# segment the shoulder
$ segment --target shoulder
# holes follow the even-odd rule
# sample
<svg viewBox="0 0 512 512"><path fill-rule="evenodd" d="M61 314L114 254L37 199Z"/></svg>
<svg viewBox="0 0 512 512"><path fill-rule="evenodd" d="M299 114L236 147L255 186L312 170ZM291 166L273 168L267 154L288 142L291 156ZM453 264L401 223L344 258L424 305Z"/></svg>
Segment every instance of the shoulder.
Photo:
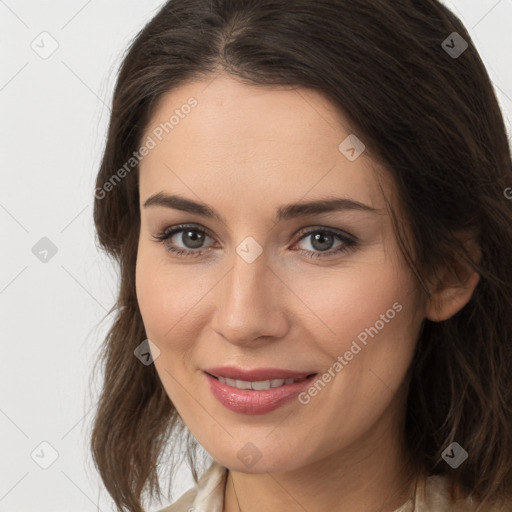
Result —
<svg viewBox="0 0 512 512"><path fill-rule="evenodd" d="M228 470L217 462L213 461L211 465L199 479L197 484L186 492L174 503L158 512L222 512L224 505L224 491Z"/></svg>
<svg viewBox="0 0 512 512"><path fill-rule="evenodd" d="M479 504L470 498L457 500L454 504L450 499L449 484L449 478L445 475L434 475L428 477L418 488L416 499L416 508L417 512L476 512ZM485 512L507 512L511 510L510 508L501 508L497 507L487 507Z"/></svg>

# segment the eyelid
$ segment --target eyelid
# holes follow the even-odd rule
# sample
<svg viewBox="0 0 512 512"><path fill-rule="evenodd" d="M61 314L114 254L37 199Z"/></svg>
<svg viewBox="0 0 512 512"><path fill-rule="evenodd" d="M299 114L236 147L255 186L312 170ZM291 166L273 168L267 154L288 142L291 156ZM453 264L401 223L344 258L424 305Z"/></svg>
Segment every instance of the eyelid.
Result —
<svg viewBox="0 0 512 512"><path fill-rule="evenodd" d="M332 232L332 233L336 234L341 237L349 239L354 242L358 242L358 238L352 234L346 231L339 228L334 228L326 226L317 225L313 225L305 228L301 228L299 231L294 234L294 238L296 236L301 237L298 239L302 239L303 235L307 236L311 234L311 232L318 231Z"/></svg>
<svg viewBox="0 0 512 512"><path fill-rule="evenodd" d="M293 234L293 238L299 237L293 244L293 246L317 232L322 232L334 235L340 239L342 246L338 249L331 249L327 251L314 251L303 249L298 249L295 251L303 253L308 259L317 259L333 257L340 253L348 250L352 247L358 245L359 241L357 237L346 231L338 228L332 228L327 226L313 225L302 228ZM157 235L153 235L154 240L163 244L168 252L178 254L182 257L195 257L200 256L210 247L194 249L167 246L166 242L175 235L188 229L194 231L204 234L215 241L215 237L211 235L208 229L199 224L181 224L170 226L161 230Z"/></svg>
<svg viewBox="0 0 512 512"><path fill-rule="evenodd" d="M155 240L160 241L165 241L169 238L180 232L184 231L188 229L202 233L203 233L213 239L216 238L210 234L209 230L198 224L179 224L177 225L169 226L162 229L158 231L156 235L152 235Z"/></svg>
<svg viewBox="0 0 512 512"><path fill-rule="evenodd" d="M321 231L332 232L342 237L350 239L354 242L358 242L358 238L354 235L342 229L321 225L311 225L300 229L294 233L293 232L292 238L299 237L300 240L314 231ZM159 234L154 237L161 241L164 237L169 237L182 230L190 229L202 232L214 240L216 238L211 234L207 228L199 224L179 224L177 225L169 226L159 230Z"/></svg>

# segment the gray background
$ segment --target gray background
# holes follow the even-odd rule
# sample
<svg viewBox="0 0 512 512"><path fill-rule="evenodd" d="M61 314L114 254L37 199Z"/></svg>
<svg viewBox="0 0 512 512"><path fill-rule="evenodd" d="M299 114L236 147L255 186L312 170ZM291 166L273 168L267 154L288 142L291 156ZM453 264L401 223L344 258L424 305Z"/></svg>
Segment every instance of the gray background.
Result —
<svg viewBox="0 0 512 512"><path fill-rule="evenodd" d="M0 512L66 511L85 512L114 510L92 465L88 449L88 435L99 384L88 386L92 365L112 319L106 313L114 301L117 278L116 269L96 250L92 217L94 183L106 131L115 73L128 43L164 2L159 0L55 1L47 2L0 0L0 125L2 184L0 191L0 220L2 228L2 263L0 271L0 320L2 351L0 362ZM511 134L512 110L512 0L459 0L446 2L465 22L493 80ZM189 471L184 467L173 489L177 497L193 484ZM50 51L53 39L59 46L51 56L43 54ZM44 236L52 242L55 255ZM46 30L51 36L39 35Z"/></svg>

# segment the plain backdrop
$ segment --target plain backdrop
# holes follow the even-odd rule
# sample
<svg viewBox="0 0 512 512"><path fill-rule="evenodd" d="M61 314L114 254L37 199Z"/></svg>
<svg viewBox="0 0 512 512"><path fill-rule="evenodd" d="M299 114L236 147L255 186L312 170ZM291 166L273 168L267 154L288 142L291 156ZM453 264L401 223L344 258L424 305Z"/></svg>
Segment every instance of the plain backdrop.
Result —
<svg viewBox="0 0 512 512"><path fill-rule="evenodd" d="M92 216L94 184L104 142L115 75L127 44L164 3L159 0L67 0L40 2L25 0L0 0L0 136L2 184L0 191L1 254L0 285L0 320L2 356L0 363L0 512L85 512L114 510L92 465L88 447L95 396L88 387L93 361L112 319L106 315L114 301L117 287L117 271L96 247ZM506 118L510 135L512 114L512 0L457 0L446 2L465 23L487 67ZM176 498L192 485L192 476L185 465L173 489Z"/></svg>

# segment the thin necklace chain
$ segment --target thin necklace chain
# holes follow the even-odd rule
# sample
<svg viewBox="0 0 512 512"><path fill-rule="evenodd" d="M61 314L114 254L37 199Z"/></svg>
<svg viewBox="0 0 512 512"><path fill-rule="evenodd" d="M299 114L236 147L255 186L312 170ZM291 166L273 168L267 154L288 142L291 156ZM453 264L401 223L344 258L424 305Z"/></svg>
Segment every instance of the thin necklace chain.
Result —
<svg viewBox="0 0 512 512"><path fill-rule="evenodd" d="M417 492L418 480L418 476L416 476L414 490L413 504L413 508L412 512L416 512L416 500ZM241 509L236 491L233 478L231 479L232 481L233 489L237 502L239 512L242 512Z"/></svg>

